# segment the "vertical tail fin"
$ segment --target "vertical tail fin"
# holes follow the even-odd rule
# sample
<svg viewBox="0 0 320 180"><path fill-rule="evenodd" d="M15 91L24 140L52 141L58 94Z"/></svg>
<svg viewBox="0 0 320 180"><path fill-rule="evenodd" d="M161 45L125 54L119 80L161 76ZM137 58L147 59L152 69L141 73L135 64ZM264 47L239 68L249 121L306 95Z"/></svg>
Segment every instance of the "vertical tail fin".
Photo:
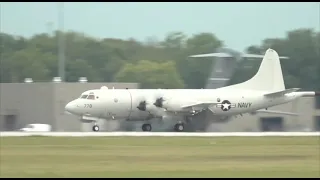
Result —
<svg viewBox="0 0 320 180"><path fill-rule="evenodd" d="M242 83L236 84L228 87L230 87L240 89L245 89L258 90L272 92L280 91L285 90L285 88L282 71L279 57L278 53L274 50L272 49L268 49L265 54L262 61L258 71L252 78Z"/></svg>

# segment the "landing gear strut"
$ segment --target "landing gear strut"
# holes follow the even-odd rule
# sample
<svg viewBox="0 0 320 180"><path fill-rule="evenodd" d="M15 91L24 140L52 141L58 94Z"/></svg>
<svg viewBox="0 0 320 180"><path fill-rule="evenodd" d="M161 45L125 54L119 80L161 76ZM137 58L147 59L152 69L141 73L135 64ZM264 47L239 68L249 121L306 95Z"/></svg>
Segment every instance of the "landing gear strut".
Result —
<svg viewBox="0 0 320 180"><path fill-rule="evenodd" d="M94 126L92 128L93 131L95 132L99 131L99 126L96 124L94 124Z"/></svg>
<svg viewBox="0 0 320 180"><path fill-rule="evenodd" d="M174 131L179 132L181 132L185 130L185 124L186 122L187 124L190 123L192 121L192 117L190 116L185 116L185 123L182 123L184 122L179 121L178 123L174 125Z"/></svg>
<svg viewBox="0 0 320 180"><path fill-rule="evenodd" d="M192 117L188 116L186 116L185 119L186 123L190 123L192 121Z"/></svg>
<svg viewBox="0 0 320 180"><path fill-rule="evenodd" d="M174 129L175 131L180 132L184 131L184 124L182 123L177 123L176 125L175 123Z"/></svg>
<svg viewBox="0 0 320 180"><path fill-rule="evenodd" d="M142 127L142 131L151 131L152 130L152 126L149 124L143 124Z"/></svg>

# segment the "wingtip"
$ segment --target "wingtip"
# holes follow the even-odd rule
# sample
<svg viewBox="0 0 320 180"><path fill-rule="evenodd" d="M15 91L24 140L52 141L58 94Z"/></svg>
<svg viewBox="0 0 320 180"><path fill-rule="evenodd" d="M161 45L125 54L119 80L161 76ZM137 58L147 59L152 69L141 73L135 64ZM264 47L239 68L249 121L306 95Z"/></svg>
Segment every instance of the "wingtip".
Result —
<svg viewBox="0 0 320 180"><path fill-rule="evenodd" d="M320 91L316 91L315 94L315 96L320 96Z"/></svg>

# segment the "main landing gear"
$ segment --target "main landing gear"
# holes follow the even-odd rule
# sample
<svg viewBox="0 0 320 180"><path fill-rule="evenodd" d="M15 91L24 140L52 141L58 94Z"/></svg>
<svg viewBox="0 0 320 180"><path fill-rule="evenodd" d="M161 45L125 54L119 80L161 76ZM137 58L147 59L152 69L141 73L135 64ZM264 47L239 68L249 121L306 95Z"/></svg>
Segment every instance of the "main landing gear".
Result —
<svg viewBox="0 0 320 180"><path fill-rule="evenodd" d="M99 126L96 124L94 124L94 126L92 128L93 131L95 132L99 131Z"/></svg>
<svg viewBox="0 0 320 180"><path fill-rule="evenodd" d="M182 123L178 123L174 125L174 129L176 132L180 132L184 131L184 124Z"/></svg>
<svg viewBox="0 0 320 180"><path fill-rule="evenodd" d="M185 128L184 123L178 123L174 125L174 129L176 132L180 132L184 131ZM143 124L142 127L142 131L151 131L152 129L152 128L151 124Z"/></svg>
<svg viewBox="0 0 320 180"><path fill-rule="evenodd" d="M185 116L185 123L184 123L180 121L176 124L174 126L174 131L179 132L183 132L185 129L185 124L187 124L191 122L192 121L192 117L190 116Z"/></svg>
<svg viewBox="0 0 320 180"><path fill-rule="evenodd" d="M143 124L142 127L142 131L151 131L152 129L152 128L151 124Z"/></svg>

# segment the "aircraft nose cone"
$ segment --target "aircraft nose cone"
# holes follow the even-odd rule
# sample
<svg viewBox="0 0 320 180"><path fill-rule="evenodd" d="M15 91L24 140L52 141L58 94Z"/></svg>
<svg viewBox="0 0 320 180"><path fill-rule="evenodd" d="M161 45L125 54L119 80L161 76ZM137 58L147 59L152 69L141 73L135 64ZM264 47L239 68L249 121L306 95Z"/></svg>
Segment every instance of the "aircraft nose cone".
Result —
<svg viewBox="0 0 320 180"><path fill-rule="evenodd" d="M75 107L76 107L74 103L75 102L69 102L65 107L65 111L70 112L68 113L73 113Z"/></svg>

